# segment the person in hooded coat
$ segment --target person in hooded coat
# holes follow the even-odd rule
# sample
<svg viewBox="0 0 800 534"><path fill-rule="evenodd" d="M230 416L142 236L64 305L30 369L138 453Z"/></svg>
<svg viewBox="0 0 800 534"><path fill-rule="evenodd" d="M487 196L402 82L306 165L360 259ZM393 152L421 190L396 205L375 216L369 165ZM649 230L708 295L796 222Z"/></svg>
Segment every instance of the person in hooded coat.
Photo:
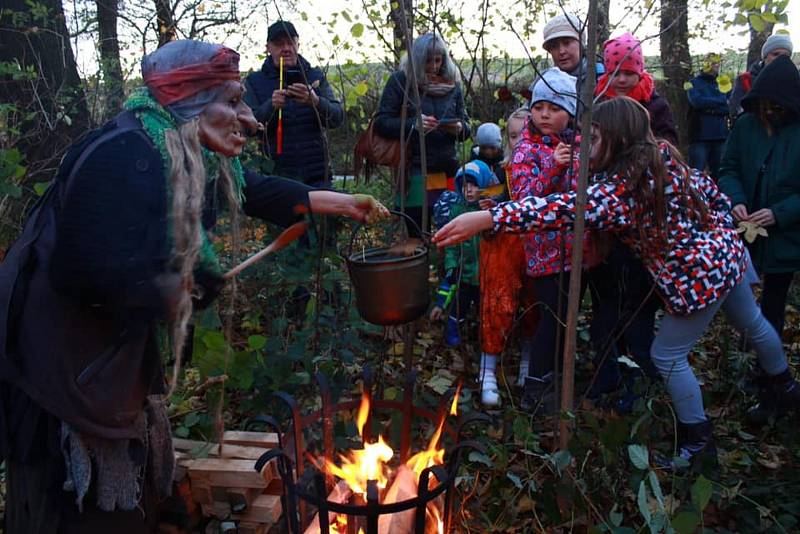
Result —
<svg viewBox="0 0 800 534"><path fill-rule="evenodd" d="M780 334L783 329L787 295L795 272L800 269L800 74L789 57L784 55L769 63L756 79L750 92L741 102L745 112L737 121L727 143L720 169L719 187L732 198L734 217L739 221L750 222L765 228L769 235L759 237L749 245L755 266L763 278L762 313Z"/></svg>

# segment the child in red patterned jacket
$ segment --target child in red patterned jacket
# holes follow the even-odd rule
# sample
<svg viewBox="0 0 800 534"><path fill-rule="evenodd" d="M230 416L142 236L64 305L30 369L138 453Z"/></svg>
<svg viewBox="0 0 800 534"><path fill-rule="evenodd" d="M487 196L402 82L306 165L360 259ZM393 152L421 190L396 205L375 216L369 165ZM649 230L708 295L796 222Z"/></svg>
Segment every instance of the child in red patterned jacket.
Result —
<svg viewBox="0 0 800 534"><path fill-rule="evenodd" d="M593 117L591 167L598 173L587 191L586 226L612 232L639 257L655 281L667 311L651 348L651 356L669 391L681 429L677 455L687 461L714 451L710 420L705 415L700 387L687 360L688 353L703 333L718 309L722 308L736 329L745 330L770 381L758 404L749 410L748 418L755 423L800 409L800 386L793 378L778 334L761 313L746 280L750 278L752 265L732 220L730 201L708 177L687 167L671 144L658 145L651 133L647 111L632 99L621 97L599 104ZM446 246L487 228L510 231L553 230L571 226L575 216L575 192L567 192L502 204L481 215L456 218L433 237L438 246ZM664 467L676 468L683 463L662 456L656 461Z"/></svg>
<svg viewBox="0 0 800 534"><path fill-rule="evenodd" d="M567 128L575 117L577 104L576 79L556 67L544 72L534 86L531 101L531 117L515 150L511 161L510 198L518 201L530 196L542 197L554 193L574 191L577 184L577 158L564 143L571 141L572 133ZM528 276L532 277L532 285L539 309L540 320L531 339L534 355L531 359L528 375L524 381L522 408L539 408L546 414L554 409L552 380L556 357L556 348L562 335L566 317L566 296L568 292L571 251L573 240L572 232L546 229L528 234L524 242ZM587 232L579 242L586 243ZM594 257L587 253L587 259L590 263Z"/></svg>

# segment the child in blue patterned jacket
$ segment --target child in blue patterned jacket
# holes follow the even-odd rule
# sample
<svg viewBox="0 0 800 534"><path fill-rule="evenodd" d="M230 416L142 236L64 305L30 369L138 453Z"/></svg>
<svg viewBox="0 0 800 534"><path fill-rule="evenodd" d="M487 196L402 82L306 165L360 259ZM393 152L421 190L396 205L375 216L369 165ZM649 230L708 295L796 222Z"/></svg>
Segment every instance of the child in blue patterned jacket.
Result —
<svg viewBox="0 0 800 534"><path fill-rule="evenodd" d="M700 388L686 357L720 307L738 330L746 330L769 381L758 404L747 412L753 424L800 409L800 385L794 380L777 333L761 313L747 282L753 268L731 217L731 202L707 176L688 168L672 145L656 142L651 131L647 111L633 100L622 96L598 105L593 116L591 166L596 175L588 189L586 224L591 228L613 232L642 262L654 280L667 310L651 348L651 355L671 397L681 430L677 455L687 461L715 452L711 423L705 415ZM449 246L479 231L490 229L519 232L570 227L575 217L576 192L566 192L501 204L489 211L463 215L442 228L433 238L439 246ZM676 468L683 463L663 457L657 461L664 467Z"/></svg>

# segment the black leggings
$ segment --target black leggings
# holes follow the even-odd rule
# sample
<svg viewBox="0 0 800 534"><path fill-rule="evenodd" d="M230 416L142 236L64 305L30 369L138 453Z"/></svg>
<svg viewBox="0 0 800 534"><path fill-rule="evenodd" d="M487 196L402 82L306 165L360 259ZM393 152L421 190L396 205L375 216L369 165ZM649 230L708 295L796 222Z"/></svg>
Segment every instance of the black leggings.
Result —
<svg viewBox="0 0 800 534"><path fill-rule="evenodd" d="M563 275L557 274L533 278L532 282L536 304L539 310L539 321L531 342L534 351L529 372L530 376L541 377L554 370L556 359L560 362L563 349L564 330L563 326L566 322L567 306L570 278L570 273L566 271ZM582 276L581 296L587 287L587 276ZM561 350L556 355L556 346Z"/></svg>
<svg viewBox="0 0 800 534"><path fill-rule="evenodd" d="M787 273L768 273L763 276L763 287L761 305L761 309L764 316L775 329L780 337L782 334L785 318L785 307L789 289L794 276L793 272Z"/></svg>

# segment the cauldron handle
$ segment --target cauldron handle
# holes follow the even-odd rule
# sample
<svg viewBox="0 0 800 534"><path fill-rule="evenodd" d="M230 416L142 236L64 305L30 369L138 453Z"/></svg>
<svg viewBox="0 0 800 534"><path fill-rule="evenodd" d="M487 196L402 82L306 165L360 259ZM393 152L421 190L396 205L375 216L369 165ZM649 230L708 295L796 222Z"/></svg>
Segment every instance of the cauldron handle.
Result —
<svg viewBox="0 0 800 534"><path fill-rule="evenodd" d="M388 210L391 214L400 216L411 222L415 227L426 246L426 247L430 248L430 241L425 236L430 236L430 233L422 231L420 227L415 220L405 213L400 211L392 210ZM352 232L346 256L345 258L348 259L352 256L352 250L356 235L364 224L363 221L357 223Z"/></svg>

